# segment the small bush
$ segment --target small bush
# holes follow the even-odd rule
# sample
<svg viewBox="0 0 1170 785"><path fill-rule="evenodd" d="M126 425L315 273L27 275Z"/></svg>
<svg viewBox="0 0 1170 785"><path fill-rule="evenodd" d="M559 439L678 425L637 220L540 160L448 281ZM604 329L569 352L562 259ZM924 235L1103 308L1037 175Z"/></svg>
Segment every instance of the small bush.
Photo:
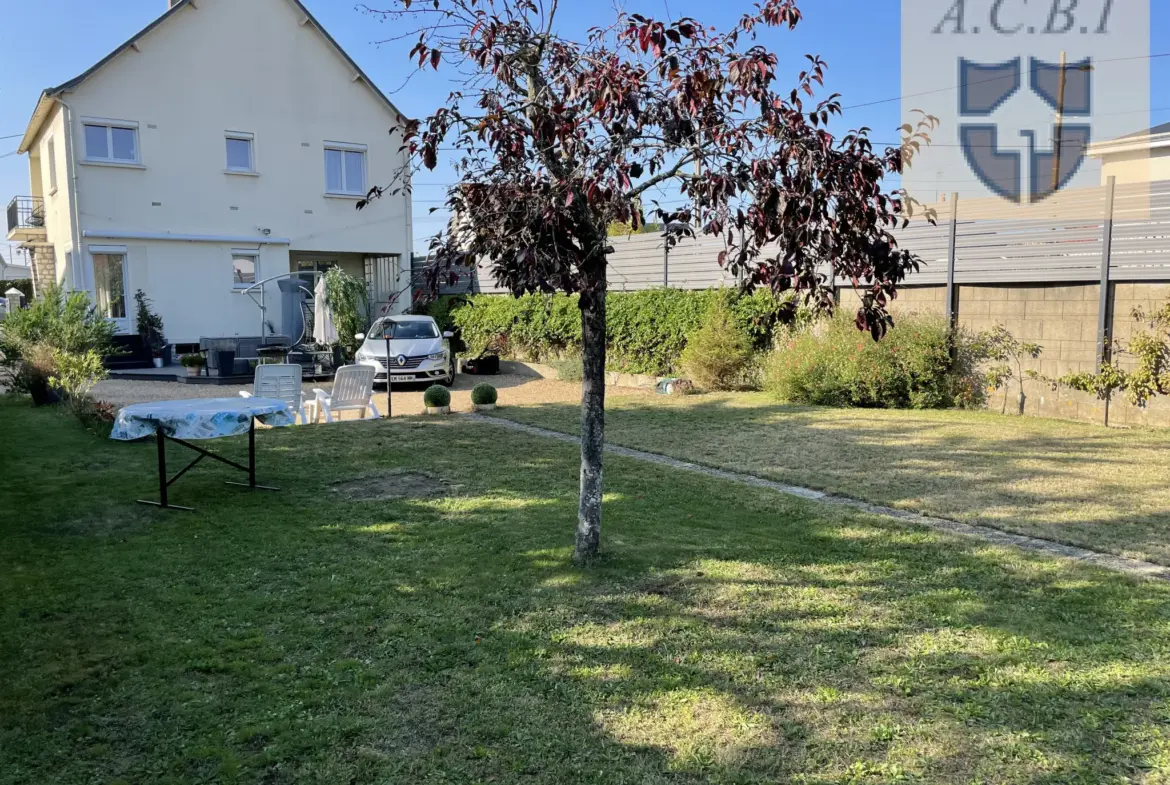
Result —
<svg viewBox="0 0 1170 785"><path fill-rule="evenodd" d="M750 362L751 346L748 336L733 319L729 308L723 299L718 299L709 314L703 326L690 336L681 357L681 364L686 376L700 388L708 391L731 390L742 386L744 372Z"/></svg>
<svg viewBox="0 0 1170 785"><path fill-rule="evenodd" d="M197 354L188 354L181 357L179 361L183 367L192 368L201 368L205 366L207 361L205 357L201 354L195 353Z"/></svg>
<svg viewBox="0 0 1170 785"><path fill-rule="evenodd" d="M580 357L557 360L551 360L547 363L556 371L558 380L570 382L581 382L583 379L583 363Z"/></svg>
<svg viewBox="0 0 1170 785"><path fill-rule="evenodd" d="M42 389L55 368L57 354L84 355L92 350L100 357L110 353L115 329L113 324L100 315L84 292L65 293L58 286L51 286L27 308L11 312L0 325L0 363L10 370L12 388L19 392L33 392L33 386Z"/></svg>
<svg viewBox="0 0 1170 785"><path fill-rule="evenodd" d="M972 336L961 330L952 334L944 317L924 315L902 317L879 343L867 335L857 330L849 314L840 313L836 318L796 332L780 345L765 364L765 388L776 397L789 402L831 406L931 409L980 404L983 386L977 366L982 357Z"/></svg>
<svg viewBox="0 0 1170 785"><path fill-rule="evenodd" d="M485 383L479 383L471 390L471 400L473 404L480 405L491 405L496 403L498 398L498 391L492 385Z"/></svg>
<svg viewBox="0 0 1170 785"><path fill-rule="evenodd" d="M424 393L424 403L427 408L439 408L449 406L451 398L449 390L441 385L436 384L427 388Z"/></svg>

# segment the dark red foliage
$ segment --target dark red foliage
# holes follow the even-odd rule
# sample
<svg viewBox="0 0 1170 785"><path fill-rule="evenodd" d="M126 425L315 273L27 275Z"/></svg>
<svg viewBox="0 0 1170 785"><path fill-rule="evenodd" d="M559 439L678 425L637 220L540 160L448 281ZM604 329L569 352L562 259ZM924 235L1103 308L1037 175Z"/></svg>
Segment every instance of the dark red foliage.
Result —
<svg viewBox="0 0 1170 785"><path fill-rule="evenodd" d="M667 21L620 13L609 27L592 29L584 42L567 41L554 33L556 6L525 0L437 0L380 14L420 18L418 43L410 53L421 68L448 65L463 74L463 89L425 121L408 123L407 144L427 169L435 167L441 149L455 147L461 185L449 191L448 206L456 218L431 244L430 286L455 278L461 267L487 259L498 281L515 293L605 291L606 226L617 221L642 226L649 211L667 227L667 243L696 232L725 238L725 250L712 259L753 287L802 291L813 304L831 308L829 269L851 282L861 295L857 324L879 338L890 322L885 306L919 260L897 246L890 230L908 220L913 204L902 194L883 190L883 177L900 172L933 125L933 118L903 128L904 145L875 151L865 128L834 138L824 127L841 109L837 94L813 100L825 76L825 63L815 55L788 90L777 87L777 56L753 42L758 26L794 28L802 18L794 0L762 0L731 29L720 33L689 18ZM655 196L685 199L685 208L646 210Z"/></svg>

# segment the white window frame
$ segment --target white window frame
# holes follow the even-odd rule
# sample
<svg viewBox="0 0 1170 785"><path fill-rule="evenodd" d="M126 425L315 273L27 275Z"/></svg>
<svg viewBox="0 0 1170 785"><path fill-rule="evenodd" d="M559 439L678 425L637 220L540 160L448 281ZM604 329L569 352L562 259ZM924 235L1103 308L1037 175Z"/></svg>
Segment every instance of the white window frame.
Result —
<svg viewBox="0 0 1170 785"><path fill-rule="evenodd" d="M330 141L324 141L323 162L326 188L325 195L352 198L363 198L368 192L368 145ZM351 190L347 189L344 154L349 152L360 153L362 157L362 183L359 190ZM330 190L328 179L328 155L329 151L342 152L342 190Z"/></svg>
<svg viewBox="0 0 1170 785"><path fill-rule="evenodd" d="M123 259L122 269L124 305L126 313L126 317L107 317L107 321L113 323L122 334L129 331L130 326L131 304L130 273L129 269L130 263L127 246L87 245L85 257L86 267L83 273L89 294L96 302L96 281L94 255L121 255Z"/></svg>
<svg viewBox="0 0 1170 785"><path fill-rule="evenodd" d="M261 276L260 249L231 249L232 273L232 289L236 292L242 292L258 283L262 280ZM254 266L254 281L250 283L237 282L234 277L234 272L235 268L234 264L236 257L252 257Z"/></svg>
<svg viewBox="0 0 1170 785"><path fill-rule="evenodd" d="M230 174L234 174L253 175L257 173L255 143L255 134L247 132L225 131L225 173ZM249 163L248 168L233 167L228 160L227 155L227 148L229 140L244 141L248 142L249 158Z"/></svg>
<svg viewBox="0 0 1170 785"><path fill-rule="evenodd" d="M55 137L49 136L46 141L45 146L45 156L47 159L47 164L49 179L49 196L55 195L58 189L55 153Z"/></svg>
<svg viewBox="0 0 1170 785"><path fill-rule="evenodd" d="M98 118L82 117L81 121L82 127L82 144L84 148L84 162L110 165L131 166L141 166L141 141L138 122ZM132 160L128 159L114 158L113 135L113 129L121 129L133 131L135 138L134 151L136 157ZM86 136L86 126L104 127L106 131L108 157L103 158L91 155Z"/></svg>

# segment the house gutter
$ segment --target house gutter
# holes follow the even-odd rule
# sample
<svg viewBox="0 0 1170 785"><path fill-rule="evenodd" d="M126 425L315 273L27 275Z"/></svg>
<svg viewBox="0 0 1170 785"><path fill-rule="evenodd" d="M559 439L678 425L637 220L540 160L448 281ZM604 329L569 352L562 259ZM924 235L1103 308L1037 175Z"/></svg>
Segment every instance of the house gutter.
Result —
<svg viewBox="0 0 1170 785"><path fill-rule="evenodd" d="M182 234L167 232L146 232L111 230L87 230L82 232L83 237L93 239L146 240L189 242L228 243L236 243L244 245L291 245L291 239L265 236L257 237L225 235Z"/></svg>
<svg viewBox="0 0 1170 785"><path fill-rule="evenodd" d="M73 142L75 133L72 107L62 97L58 96L54 99L64 108L66 129L65 138L65 150L70 173L70 224L71 263L69 273L71 280L67 282L69 290L74 289L80 277L82 288L85 288L85 275L78 276L78 265L83 265L80 269L84 270L85 258L85 251L81 244L79 179Z"/></svg>

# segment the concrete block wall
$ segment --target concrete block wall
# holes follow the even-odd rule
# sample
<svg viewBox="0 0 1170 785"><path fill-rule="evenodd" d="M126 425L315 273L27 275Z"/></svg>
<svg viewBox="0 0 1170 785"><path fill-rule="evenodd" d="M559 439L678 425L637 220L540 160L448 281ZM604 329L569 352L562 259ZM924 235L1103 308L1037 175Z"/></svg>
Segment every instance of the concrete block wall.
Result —
<svg viewBox="0 0 1170 785"><path fill-rule="evenodd" d="M1054 379L1071 372L1093 372L1096 360L1099 296L1099 284L1044 284L960 285L958 293L958 321L961 326L976 332L1003 325L1018 339L1040 344L1044 349L1039 359L1026 361L1024 367ZM1105 403L1094 396L1061 388L1055 391L1041 382L1025 381L1026 414L1103 423L1105 418ZM1136 306L1150 312L1170 299L1170 284L1122 283L1111 287L1114 341L1122 346L1129 340L1137 323L1130 316ZM1170 399L1157 398L1141 409L1119 398L1110 402L1109 421L1114 425L1170 427ZM898 313L945 313L945 285L902 288L891 312ZM1003 406L1004 390L990 393L988 407L998 410ZM1008 412L1015 410L1017 388L1013 380L1008 390Z"/></svg>

